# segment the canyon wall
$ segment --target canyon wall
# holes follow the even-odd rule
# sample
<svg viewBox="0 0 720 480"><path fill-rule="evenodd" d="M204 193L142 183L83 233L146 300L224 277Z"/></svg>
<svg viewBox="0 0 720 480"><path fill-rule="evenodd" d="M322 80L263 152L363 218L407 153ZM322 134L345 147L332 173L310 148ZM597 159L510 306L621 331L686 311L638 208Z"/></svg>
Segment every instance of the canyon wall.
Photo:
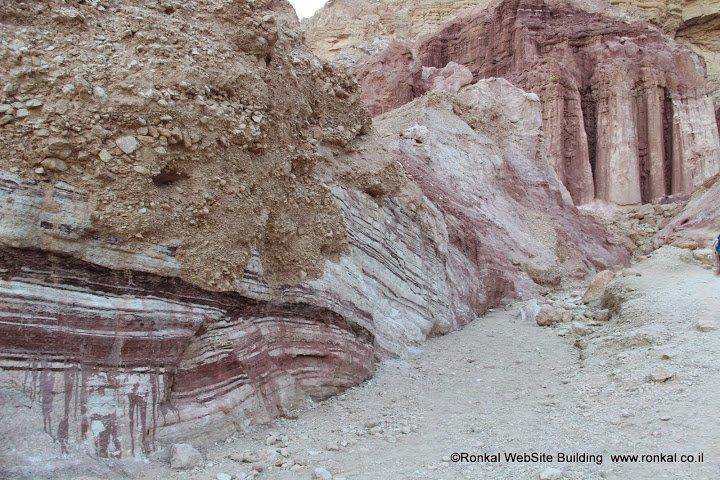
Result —
<svg viewBox="0 0 720 480"><path fill-rule="evenodd" d="M381 50L393 39L413 40L419 35L435 32L438 26L464 9L488 4L490 0L386 0L382 1L354 0L331 0L311 18L303 19L302 23L308 43L316 54L322 58L351 65Z"/></svg>
<svg viewBox="0 0 720 480"><path fill-rule="evenodd" d="M426 195L443 213L447 223L450 243L470 259L473 270L467 277L480 279L481 290L502 292L503 283L510 285L514 291L525 292L538 286L558 286L561 281L582 277L586 271L626 262L623 250L594 218L579 213L552 169L543 139L541 105L537 96L523 91L502 78L481 80L454 93L436 90L403 106L376 117L375 125L389 149L395 148L405 169Z"/></svg>
<svg viewBox="0 0 720 480"><path fill-rule="evenodd" d="M677 240L683 241L688 240L696 242L701 247L709 247L720 233L720 210L718 206L720 199L720 176L716 176L708 181L696 191L680 213L674 217L662 231L658 233L657 239L660 244L666 243L671 244Z"/></svg>
<svg viewBox="0 0 720 480"><path fill-rule="evenodd" d="M365 102L374 115L395 108L406 102L410 92L424 93L423 67L443 68L451 62L468 67L475 78L502 77L540 96L543 103L543 120L553 166L575 202L581 204L597 199L622 205L658 200L668 195L690 193L720 169L719 139L713 104L705 78L696 67L695 58L659 32L640 23L629 23L611 16L585 11L566 1L544 0L504 0L487 9L476 9L445 24L436 33L423 37L413 46L393 46L357 66L356 72L363 89ZM391 74L381 78L377 73L386 70Z"/></svg>
<svg viewBox="0 0 720 480"><path fill-rule="evenodd" d="M0 283L0 439L0 477L79 464L88 456L125 460L151 456L160 443L183 438L212 439L285 414L309 399L320 400L370 378L378 360L398 355L430 336L453 331L506 300L536 293L562 280L627 262L628 254L596 221L580 215L550 167L542 139L539 99L497 79L469 87L470 69L458 64L418 70L424 87L448 90L381 118L374 132L355 81L309 53L289 4L283 1L228 2L209 0L172 4L149 1L69 5L61 1L17 2L0 6L0 61L0 147ZM456 172L468 174L459 184Z"/></svg>
<svg viewBox="0 0 720 480"><path fill-rule="evenodd" d="M308 42L314 51L323 58L353 65L368 56L377 53L393 40L414 41L418 36L434 33L444 22L472 8L488 6L491 2L487 0L424 0L420 1L396 0L371 1L365 0L331 0L311 18L302 20ZM584 8L630 21L640 19L653 23L679 43L688 47L703 58L712 87L715 104L720 108L720 7L715 0L610 0L609 4L618 8L609 8L605 1L576 2Z"/></svg>
<svg viewBox="0 0 720 480"><path fill-rule="evenodd" d="M15 2L0 6L1 53L0 142L5 153L0 159L0 308L3 319L0 338L0 435L13 449L0 451L2 468L32 466L41 452L45 459L83 458L86 451L100 457L125 458L150 455L159 439L226 433L283 414L307 398L322 399L371 377L377 359L398 354L429 335L454 330L499 300L478 290L471 303L463 291L462 258L450 256L444 219L403 172L395 158L367 139L371 119L361 105L357 83L320 61L305 48L293 10L285 1L219 2L210 0L179 5L121 1L107 8L96 5L67 6L64 2Z"/></svg>

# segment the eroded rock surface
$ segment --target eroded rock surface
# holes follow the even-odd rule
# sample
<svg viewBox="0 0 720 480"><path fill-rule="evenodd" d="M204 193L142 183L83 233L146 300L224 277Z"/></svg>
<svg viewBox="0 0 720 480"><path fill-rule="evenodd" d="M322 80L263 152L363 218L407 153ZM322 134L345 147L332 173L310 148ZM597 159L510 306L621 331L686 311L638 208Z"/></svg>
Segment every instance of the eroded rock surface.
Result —
<svg viewBox="0 0 720 480"><path fill-rule="evenodd" d="M720 5L714 0L610 0L610 3L618 6L631 13L656 24L680 43L687 46L702 57L706 63L708 76L713 86L713 97L716 105L720 106Z"/></svg>
<svg viewBox="0 0 720 480"><path fill-rule="evenodd" d="M676 215L672 220L657 236L658 241L670 244L684 240L694 242L696 247L710 246L720 233L720 192L720 177L714 177L696 191L683 210Z"/></svg>
<svg viewBox="0 0 720 480"><path fill-rule="evenodd" d="M150 455L161 440L227 432L280 415L309 398L322 399L370 377L377 359L396 354L430 334L453 330L475 316L468 300L449 280L466 283L452 268L444 219L403 172L395 157L371 140L362 140L370 121L353 80L319 61L304 46L293 11L285 1L227 2L207 0L189 3L125 2L68 6L63 2L15 2L0 6L2 98L0 181L0 302L3 318L0 354L3 431L15 447L1 463L16 475L42 451L48 461L71 462L89 452L100 457L121 458ZM21 417L8 413L23 406Z"/></svg>
<svg viewBox="0 0 720 480"><path fill-rule="evenodd" d="M378 76L386 64L393 64L393 71L416 72L422 67L443 68L451 61L468 67L476 78L503 77L540 96L543 106L543 121L554 168L578 205L597 199L622 205L653 201L670 194L689 193L720 170L719 140L713 103L708 93L708 85L693 56L673 43L658 30L599 13L586 11L568 1L546 0L505 0L485 10L477 9L457 17L415 44L413 57L403 50L404 70L399 65L398 49L392 47L363 63L358 69L358 76L371 112L387 111L402 104L410 91L423 91L422 77L417 74ZM385 82L395 83L404 94L392 96ZM373 98L377 90L384 94Z"/></svg>
<svg viewBox="0 0 720 480"><path fill-rule="evenodd" d="M151 456L160 444L190 437L210 439L289 412L301 402L331 396L372 376L376 360L399 354L428 336L453 331L504 300L558 284L563 274L577 275L627 261L627 253L600 226L578 214L549 165L542 145L538 99L498 79L467 88L469 68L460 64L416 70L432 96L381 120L378 132L373 133L355 81L314 57L305 47L290 5L278 1L161 3L151 2L83 3L70 8L63 2L15 2L0 6L1 55L2 111L0 181L0 434L13 448L0 450L1 475L64 469L91 455L116 459Z"/></svg>
<svg viewBox="0 0 720 480"><path fill-rule="evenodd" d="M490 0L387 0L379 1L357 0L331 0L311 18L302 21L308 43L321 58L338 61L347 64L353 64L375 53L393 39L403 40L412 40L419 35L433 32L443 22L465 9L488 4Z"/></svg>
<svg viewBox="0 0 720 480"><path fill-rule="evenodd" d="M390 148L396 141L402 164L408 173L420 186L425 194L445 215L451 244L470 260L474 270L465 278L480 279L480 283L470 285L482 292L494 292L498 299L507 296L507 291L526 293L540 286L558 285L562 279L582 276L594 268L621 264L627 261L627 251L615 242L597 221L578 212L552 170L542 138L542 122L540 101L536 95L524 92L503 79L485 79L464 88L456 95L441 91L432 92L404 106L377 117L375 123Z"/></svg>

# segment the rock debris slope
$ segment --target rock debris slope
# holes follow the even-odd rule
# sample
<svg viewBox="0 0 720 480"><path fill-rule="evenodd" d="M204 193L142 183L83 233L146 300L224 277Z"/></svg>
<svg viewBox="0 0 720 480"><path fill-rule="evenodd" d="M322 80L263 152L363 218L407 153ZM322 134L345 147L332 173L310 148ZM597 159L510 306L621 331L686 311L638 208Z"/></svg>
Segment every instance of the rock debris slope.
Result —
<svg viewBox="0 0 720 480"><path fill-rule="evenodd" d="M598 199L622 205L653 201L672 194L690 193L720 169L718 132L714 108L702 65L697 57L675 44L655 28L637 22L629 23L616 16L589 10L567 0L503 0L483 9L469 10L413 43L395 43L356 66L356 72L363 88L364 100L373 115L386 112L427 91L427 68L443 69L452 62L469 68L475 79L500 76L527 90L537 93L543 102L544 127L554 168L577 204L583 204Z"/></svg>
<svg viewBox="0 0 720 480"><path fill-rule="evenodd" d="M200 0L182 3L146 1L107 2L13 2L0 5L1 145L5 153L0 159L0 410L6 449L0 449L0 474L52 475L58 469L80 464L87 454L115 459L151 456L163 442L177 438L208 438L245 428L250 423L283 415L308 398L322 399L371 377L376 360L396 355L430 335L454 330L505 299L555 284L566 271L579 276L592 269L626 262L627 254L598 225L581 218L548 167L541 144L537 99L501 82L490 82L433 106L418 104L428 122L452 122L422 149L423 129L402 116L382 120L384 131L373 132L356 83L307 51L290 5L283 1ZM455 91L467 82L466 71L459 67L427 76L426 81ZM454 166L475 174L454 193ZM483 106L496 93L514 99L507 113L496 103ZM437 167L433 181L422 181L423 161ZM499 131L482 118L490 109L502 123ZM459 132L467 138L443 156Z"/></svg>

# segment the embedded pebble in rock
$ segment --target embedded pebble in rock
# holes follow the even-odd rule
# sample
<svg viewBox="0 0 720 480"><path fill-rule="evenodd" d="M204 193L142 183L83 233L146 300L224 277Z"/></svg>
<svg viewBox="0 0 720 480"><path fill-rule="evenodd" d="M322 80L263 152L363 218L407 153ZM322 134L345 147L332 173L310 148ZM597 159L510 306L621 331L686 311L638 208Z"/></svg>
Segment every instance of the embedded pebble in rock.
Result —
<svg viewBox="0 0 720 480"><path fill-rule="evenodd" d="M651 372L650 377L653 382L660 383L666 382L672 378L676 375L665 367L657 367Z"/></svg>
<svg viewBox="0 0 720 480"><path fill-rule="evenodd" d="M45 169L52 171L59 172L65 172L68 168L67 164L63 160L51 158L47 158L42 161L41 164Z"/></svg>
<svg viewBox="0 0 720 480"><path fill-rule="evenodd" d="M714 331L718 329L718 322L706 319L701 319L696 323L696 327L698 331L705 332L709 332Z"/></svg>
<svg viewBox="0 0 720 480"><path fill-rule="evenodd" d="M139 143L134 136L124 136L117 139L115 143L125 154L131 154L135 152L139 147Z"/></svg>

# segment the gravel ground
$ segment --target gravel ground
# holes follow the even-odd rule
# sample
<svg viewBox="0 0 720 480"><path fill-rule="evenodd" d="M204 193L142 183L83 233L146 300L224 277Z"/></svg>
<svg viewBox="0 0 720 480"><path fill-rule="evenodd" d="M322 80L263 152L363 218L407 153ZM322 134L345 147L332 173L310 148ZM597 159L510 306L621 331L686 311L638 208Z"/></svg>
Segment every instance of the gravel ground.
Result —
<svg viewBox="0 0 720 480"><path fill-rule="evenodd" d="M278 480L315 478L330 473L334 479L535 479L539 478L592 479L641 479L684 478L696 480L720 478L720 373L716 360L720 351L720 331L715 330L720 304L720 278L690 260L690 252L666 246L635 267L640 276L620 277L608 287L621 305L609 323L593 324L580 336L563 324L544 329L516 317L517 306L493 312L459 332L431 340L408 357L384 363L373 380L327 401L309 406L294 420L284 419L266 427L260 427L204 449L205 463L191 471L174 472L152 463L144 471L143 478L214 479L226 474L241 479L254 468L262 469L257 478ZM552 462L452 463L451 456L454 452L482 453L533 452L555 456ZM704 463L612 463L610 454L654 454L661 453L704 454ZM603 455L602 462L557 462L558 452Z"/></svg>

